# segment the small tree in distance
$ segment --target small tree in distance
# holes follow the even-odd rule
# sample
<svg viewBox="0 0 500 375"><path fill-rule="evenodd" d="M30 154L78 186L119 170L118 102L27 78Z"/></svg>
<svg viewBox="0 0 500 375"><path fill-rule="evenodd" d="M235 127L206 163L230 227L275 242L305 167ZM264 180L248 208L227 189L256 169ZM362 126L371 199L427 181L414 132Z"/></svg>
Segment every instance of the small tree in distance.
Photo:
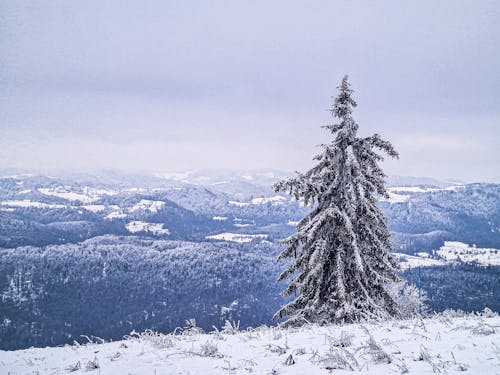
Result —
<svg viewBox="0 0 500 375"><path fill-rule="evenodd" d="M322 145L323 151L313 158L319 163L308 171L295 177L277 182L273 187L276 192L286 192L307 205L312 206L311 212L297 224L296 233L284 240L287 247L277 259L291 258L291 264L280 276L278 281L289 279L289 283L282 296L296 296L275 314L274 319L289 317L284 325L299 325L309 321L321 324L351 322L369 319L382 319L399 314L399 308L391 286L401 281L396 274L397 263L389 251L392 247L386 220L377 205L377 196L388 196L385 186L385 175L378 163L384 158L375 151L379 150L397 159L398 154L390 143L384 140L377 134L364 138L357 137L358 126L352 117L353 108L357 105L352 96L353 91L345 75L331 109L332 116L339 121L335 124L324 126L334 136L330 143Z"/></svg>

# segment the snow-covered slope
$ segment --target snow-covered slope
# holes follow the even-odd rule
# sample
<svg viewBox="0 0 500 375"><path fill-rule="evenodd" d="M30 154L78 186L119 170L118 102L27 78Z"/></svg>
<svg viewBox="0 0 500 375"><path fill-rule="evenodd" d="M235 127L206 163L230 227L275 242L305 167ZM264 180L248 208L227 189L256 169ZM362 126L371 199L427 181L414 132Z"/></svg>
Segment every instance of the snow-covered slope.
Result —
<svg viewBox="0 0 500 375"><path fill-rule="evenodd" d="M162 234L169 234L169 230L164 228L162 223L149 223L141 221L131 221L125 226L128 231L132 233L143 232L148 232L159 235Z"/></svg>
<svg viewBox="0 0 500 375"><path fill-rule="evenodd" d="M430 258L429 256L417 255L412 256L407 254L399 253L394 253L394 255L398 261L402 269L406 269L413 268L421 266L422 267L426 267L444 265L448 262L443 260ZM427 255L427 253L423 253Z"/></svg>
<svg viewBox="0 0 500 375"><path fill-rule="evenodd" d="M250 242L255 239L264 239L268 237L266 234L241 234L231 233L225 232L227 233L223 233L215 235L207 236L206 239L219 240L228 241L232 242L245 243Z"/></svg>
<svg viewBox="0 0 500 375"><path fill-rule="evenodd" d="M500 252L498 249L486 248L478 248L461 242L453 241L445 241L444 245L438 250L436 252L438 256L449 261L460 261L468 263L472 262L476 262L482 265L500 265Z"/></svg>
<svg viewBox="0 0 500 375"><path fill-rule="evenodd" d="M0 211L3 219L0 225L0 247L6 248L27 245L44 245L69 242L90 238L94 235L131 233L124 226L133 221L165 224L174 239L198 239L227 232L241 234L267 233L271 240L288 234L293 230L287 223L296 221L305 216L309 210L303 204L272 192L271 185L288 174L274 171L251 172L245 171L190 171L184 173L149 175L119 174L110 172L94 175L77 175L51 176L12 174L0 179ZM500 185L490 184L463 184L462 182L408 177L390 177L389 181L389 197L380 199L380 206L389 220L389 228L393 234L392 241L398 251L411 255L417 252L437 250L446 241L459 241L485 248L500 248L499 219ZM75 231L81 227L72 225L74 221L87 222L92 231ZM243 229L250 221L254 224L252 229ZM245 223L235 223L236 217L245 219ZM227 217L227 221L210 219L214 217ZM58 223L56 229L50 223Z"/></svg>
<svg viewBox="0 0 500 375"><path fill-rule="evenodd" d="M357 324L338 326L307 326L297 329L285 329L262 327L238 333L237 326L227 324L223 330L205 334L194 328L178 329L177 334L163 335L152 332L131 335L126 340L102 344L93 343L53 348L35 348L17 351L0 351L0 372L7 374L97 373L102 374L263 374L349 374L358 373L381 374L404 373L415 374L456 373L464 371L471 374L498 374L500 367L500 316L487 311L480 315L464 316L455 312L448 312L425 320L390 321L378 324Z"/></svg>
<svg viewBox="0 0 500 375"><path fill-rule="evenodd" d="M483 266L494 265L492 266L500 265L500 250L492 248L480 248L456 241L445 241L443 246L433 252L432 256L426 252L419 252L412 256L404 253L394 253L401 265L402 269L412 268L420 266L425 267L453 264L458 262L471 263L476 263Z"/></svg>

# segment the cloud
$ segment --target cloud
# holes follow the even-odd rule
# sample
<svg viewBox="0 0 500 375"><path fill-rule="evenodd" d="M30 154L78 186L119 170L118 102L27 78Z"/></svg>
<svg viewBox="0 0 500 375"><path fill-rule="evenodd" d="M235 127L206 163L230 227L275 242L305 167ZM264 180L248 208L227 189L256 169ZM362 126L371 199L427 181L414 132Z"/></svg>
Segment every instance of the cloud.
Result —
<svg viewBox="0 0 500 375"><path fill-rule="evenodd" d="M356 115L362 134L377 132L395 143L402 156L398 164L387 163L387 167L410 175L431 170L436 175L465 178L497 174L500 103L500 8L492 2L449 2L421 1L417 3L386 2L378 3L277 1L273 2L178 2L80 1L23 2L3 2L0 21L0 109L0 166L39 166L70 167L82 165L131 167L150 166L176 169L181 164L189 168L206 167L271 167L281 169L305 169L311 162L317 144L325 142L326 134L318 127L332 121L326 111L341 77L349 72L359 105ZM464 161L464 149L471 166Z"/></svg>
<svg viewBox="0 0 500 375"><path fill-rule="evenodd" d="M460 152L465 151L472 152L477 151L485 145L476 139L468 139L454 135L438 134L407 134L403 136L393 139L393 143L397 144L399 148L411 152Z"/></svg>

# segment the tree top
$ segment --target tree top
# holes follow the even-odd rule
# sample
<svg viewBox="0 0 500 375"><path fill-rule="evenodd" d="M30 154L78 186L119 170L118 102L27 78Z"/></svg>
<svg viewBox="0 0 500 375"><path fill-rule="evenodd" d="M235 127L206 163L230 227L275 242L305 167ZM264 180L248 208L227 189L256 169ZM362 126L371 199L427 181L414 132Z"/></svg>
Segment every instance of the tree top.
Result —
<svg viewBox="0 0 500 375"><path fill-rule="evenodd" d="M331 112L333 116L343 119L351 116L353 108L357 106L356 101L351 97L354 91L351 86L348 80L350 76L345 75L342 80L341 85L337 87L339 93L335 99Z"/></svg>

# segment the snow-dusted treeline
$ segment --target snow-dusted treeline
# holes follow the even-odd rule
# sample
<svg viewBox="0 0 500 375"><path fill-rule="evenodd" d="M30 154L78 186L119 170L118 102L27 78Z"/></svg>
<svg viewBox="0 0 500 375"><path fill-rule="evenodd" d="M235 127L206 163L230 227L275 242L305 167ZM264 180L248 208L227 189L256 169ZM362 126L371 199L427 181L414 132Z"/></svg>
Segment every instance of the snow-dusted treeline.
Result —
<svg viewBox="0 0 500 375"><path fill-rule="evenodd" d="M136 237L102 236L76 244L51 245L44 247L25 247L0 250L0 348L10 349L70 343L83 340L80 335L95 335L107 339L118 339L132 330L155 329L167 333L189 318L196 318L199 325L210 330L213 325L220 326L225 319L240 321L242 328L270 324L272 316L286 300L278 296L283 288L275 283L281 269L274 260L281 248L256 238L252 243L220 242L207 242L199 243L148 239ZM422 268L421 275L423 289L427 292L430 311L442 311L449 307L471 311L477 311L487 307L500 312L500 267L454 264ZM403 277L415 285L418 280L418 269L410 268L401 273Z"/></svg>
<svg viewBox="0 0 500 375"><path fill-rule="evenodd" d="M267 322L282 302L275 280L278 270L274 260L277 250L269 243L257 243L245 244L208 242L200 243L144 239L129 237L103 236L79 243L42 247L28 247L0 250L0 349L14 349L32 346L55 345L83 340L80 335L94 335L109 339L118 339L133 330L155 329L168 332L184 322L185 318L195 318L200 326L207 329L228 319L239 319L244 326L255 326Z"/></svg>
<svg viewBox="0 0 500 375"><path fill-rule="evenodd" d="M179 240L202 241L206 237L223 233L244 234L267 234L270 239L285 237L293 232L293 224L308 212L308 208L271 191L272 176L282 176L272 174L264 180L268 185L263 187L258 177L242 172L240 176L223 174L205 179L201 177L192 180L172 181L144 176L125 175L97 178L77 176L66 177L20 176L0 177L0 249L28 245L40 246L54 244L77 242L93 237L107 234L149 236ZM396 251L410 254L438 249L446 241L458 241L486 248L500 248L500 184L479 184L457 185L427 179L389 178L393 184L389 189L390 195L398 195L398 199L380 201L379 205L387 219ZM191 185L203 181L208 185Z"/></svg>

